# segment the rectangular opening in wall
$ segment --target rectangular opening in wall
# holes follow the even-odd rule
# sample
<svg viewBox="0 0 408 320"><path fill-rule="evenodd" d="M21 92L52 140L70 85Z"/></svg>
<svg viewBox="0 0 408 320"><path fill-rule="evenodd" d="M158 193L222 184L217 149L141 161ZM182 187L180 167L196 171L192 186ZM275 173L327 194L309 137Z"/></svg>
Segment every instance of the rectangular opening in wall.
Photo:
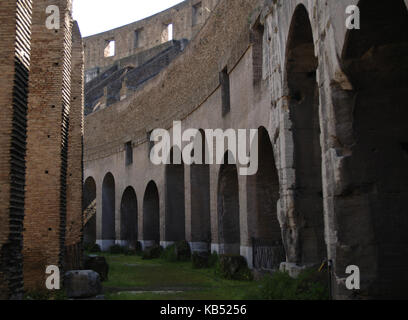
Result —
<svg viewBox="0 0 408 320"><path fill-rule="evenodd" d="M220 82L222 97L222 116L223 116L227 115L230 111L230 88L229 75L227 70L227 66L219 73Z"/></svg>
<svg viewBox="0 0 408 320"><path fill-rule="evenodd" d="M125 163L127 167L133 163L133 151L132 142L130 141L125 144Z"/></svg>
<svg viewBox="0 0 408 320"><path fill-rule="evenodd" d="M254 85L258 85L261 82L262 78L263 56L263 40L264 28L261 24L257 24L251 31L250 36L250 40L252 45L253 59L253 81Z"/></svg>
<svg viewBox="0 0 408 320"><path fill-rule="evenodd" d="M91 81L99 75L99 68L95 68L85 71L85 83L87 83Z"/></svg>
<svg viewBox="0 0 408 320"><path fill-rule="evenodd" d="M171 23L169 24L165 24L163 25L162 36L162 43L163 43L174 40L173 39L173 24Z"/></svg>
<svg viewBox="0 0 408 320"><path fill-rule="evenodd" d="M134 37L134 48L141 48L142 46L142 34L143 28L142 28L135 30Z"/></svg>
<svg viewBox="0 0 408 320"><path fill-rule="evenodd" d="M104 51L104 56L107 57L111 57L115 56L115 40L108 40L107 39L106 44Z"/></svg>
<svg viewBox="0 0 408 320"><path fill-rule="evenodd" d="M168 24L167 29L168 37L168 41L172 41L173 39L173 24Z"/></svg>
<svg viewBox="0 0 408 320"><path fill-rule="evenodd" d="M203 18L202 3L200 2L194 5L193 6L192 20L192 24L193 26L204 23L203 22Z"/></svg>

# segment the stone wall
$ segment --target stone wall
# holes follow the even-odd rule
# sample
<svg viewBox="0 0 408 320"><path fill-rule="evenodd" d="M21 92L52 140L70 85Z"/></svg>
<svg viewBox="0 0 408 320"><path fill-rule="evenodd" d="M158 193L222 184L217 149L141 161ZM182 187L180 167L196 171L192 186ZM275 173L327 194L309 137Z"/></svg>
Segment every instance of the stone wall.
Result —
<svg viewBox="0 0 408 320"><path fill-rule="evenodd" d="M27 104L28 72L30 65L31 1L23 0L16 1L12 0L6 0L0 2L0 37L1 41L0 74L0 108L1 112L0 123L0 251L0 299L10 299L21 298L23 289L22 246L22 238L24 211L25 158L26 146L26 124Z"/></svg>
<svg viewBox="0 0 408 320"><path fill-rule="evenodd" d="M102 72L116 61L150 49L168 41L167 29L167 25L173 24L173 39L177 40L186 39L192 39L201 28L215 6L219 0L186 0L178 5L145 19L96 35L84 38L85 56L85 72L98 68ZM112 40L115 41L115 55L111 57L105 57L105 50L108 42ZM137 37L135 32L140 32Z"/></svg>
<svg viewBox="0 0 408 320"><path fill-rule="evenodd" d="M81 266L82 253L81 249L82 241L83 220L82 209L82 192L83 166L82 162L83 144L84 90L84 61L82 40L79 28L77 22L74 22L72 33L72 58L71 81L71 104L69 116L68 155L67 180L67 214L65 247L66 246L69 253L65 256L66 265L66 269L79 269Z"/></svg>
<svg viewBox="0 0 408 320"><path fill-rule="evenodd" d="M276 213L277 219L270 219L269 233L274 234L280 228L285 258L282 265L296 270L305 266L317 267L325 257L333 262L333 296L339 299L396 298L406 297L407 237L406 199L408 190L407 147L406 105L403 92L407 90L407 37L397 30L406 30L408 21L407 1L400 0L384 7L381 2L349 0L335 1L301 0L274 1L222 0L181 56L139 91L106 109L91 114L85 120L85 178L92 177L96 184L97 239L103 246L103 180L108 175L114 180L115 226L116 242L122 243L120 205L123 193L130 185L135 190L138 201L138 234L141 241L151 241L144 237L143 223L145 216L143 201L147 187L155 183L158 193L157 205L151 206L160 210L160 240L163 245L169 244L166 234L168 218L167 185L172 185L165 166L154 166L149 159L149 133L156 128L165 128L173 132L173 120L181 120L182 128L261 129L268 137L262 151L268 155L265 159L271 166L271 147L277 172L268 173L263 163L260 167L266 174L254 179L235 175L233 167L226 171L225 166L213 165L209 167L209 183L201 187L208 188L211 225L211 249L219 252L236 251L236 244L223 241L225 223L220 218L227 211L239 214L239 218L229 222L236 231L239 227L239 252L252 264L253 253L252 238L269 232L255 225L272 211ZM192 167L185 165L184 169L185 211L185 237L195 249L201 247L192 231L196 230L197 212L192 200L197 198L197 189L191 175ZM362 13L362 31L348 31L345 25L347 5L360 5ZM345 288L346 268L351 265L359 266L362 275L361 290L356 292ZM235 204L227 208L225 181L238 185L238 191L234 190ZM276 174L279 182L279 200L274 190L267 195L265 175L271 176L269 184L276 188ZM133 164L126 165L125 144L131 141L133 148ZM223 110L228 97L225 79L229 80L229 113ZM264 197L275 199L265 204Z"/></svg>
<svg viewBox="0 0 408 320"><path fill-rule="evenodd" d="M27 151L26 198L24 229L24 283L26 291L44 289L46 276L45 271L47 266L54 265L61 267L63 262L67 207L67 175L69 120L69 115L71 104L71 41L72 33L71 0L54 1L50 0L35 0L33 9L32 51L31 49L32 65L30 73ZM45 26L46 14L46 8L50 5L58 5L60 12L60 30L50 30Z"/></svg>

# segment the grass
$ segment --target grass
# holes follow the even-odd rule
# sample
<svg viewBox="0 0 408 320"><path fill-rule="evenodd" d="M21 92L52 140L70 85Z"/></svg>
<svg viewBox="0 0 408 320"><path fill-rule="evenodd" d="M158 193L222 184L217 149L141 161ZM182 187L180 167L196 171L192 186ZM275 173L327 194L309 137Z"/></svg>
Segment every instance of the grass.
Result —
<svg viewBox="0 0 408 320"><path fill-rule="evenodd" d="M137 256L114 255L103 253L109 264L109 280L103 283L105 296L109 300L240 300L245 299L248 293L257 289L258 283L254 282L227 280L216 277L214 269L192 269L192 262L168 262L161 259L150 260L146 261Z"/></svg>
<svg viewBox="0 0 408 320"><path fill-rule="evenodd" d="M119 254L99 253L105 257L109 265L109 280L103 283L105 298L109 300L325 300L329 296L325 285L326 273L319 273L311 269L304 272L296 279L291 279L287 273L277 272L259 281L249 281L227 280L220 277L215 268L207 269L194 269L191 261L185 262L170 262L165 259L143 260L140 256Z"/></svg>

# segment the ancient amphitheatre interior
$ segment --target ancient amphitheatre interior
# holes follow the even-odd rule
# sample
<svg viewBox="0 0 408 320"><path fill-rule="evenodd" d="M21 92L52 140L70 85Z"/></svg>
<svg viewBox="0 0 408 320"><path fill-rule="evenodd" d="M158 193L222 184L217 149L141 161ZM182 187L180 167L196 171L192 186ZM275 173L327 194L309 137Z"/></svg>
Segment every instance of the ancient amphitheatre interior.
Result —
<svg viewBox="0 0 408 320"><path fill-rule="evenodd" d="M381 1L355 0L188 0L148 18L83 39L77 23L72 21L72 0L2 0L0 4L0 30L2 54L0 58L0 170L0 299L22 299L24 292L45 288L46 266L55 265L65 272L84 269L83 245L98 244L102 251L109 251L112 246L136 248L146 251L187 243L192 253L203 257L214 251L221 257L243 258L252 273L286 271L294 278L305 268L317 268L324 262L329 265L331 297L335 299L376 299L407 298L408 240L408 137L406 92L408 88L408 17L408 0ZM251 176L240 175L236 164L178 164L154 165L150 158L152 132L159 127L174 133L173 121L181 121L182 129L195 128L202 138L206 129L258 129L258 172ZM47 8L50 4L59 7L60 28L51 30L46 26ZM361 14L360 29L348 29L346 7L358 6ZM361 274L360 290L347 288L348 266L357 266ZM204 139L204 157L212 143Z"/></svg>

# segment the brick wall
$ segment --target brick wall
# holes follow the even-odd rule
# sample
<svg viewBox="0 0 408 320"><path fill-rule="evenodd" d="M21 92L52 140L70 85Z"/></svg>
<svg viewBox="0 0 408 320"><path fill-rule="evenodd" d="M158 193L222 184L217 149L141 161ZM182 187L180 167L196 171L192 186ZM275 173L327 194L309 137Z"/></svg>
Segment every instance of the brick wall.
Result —
<svg viewBox="0 0 408 320"><path fill-rule="evenodd" d="M27 96L30 43L31 13L31 0L1 0L0 5L0 44L2 53L0 57L0 151L0 282L0 299L21 298L23 288L22 269L22 234L24 211L24 190L25 166L24 159L26 148L26 128Z"/></svg>
<svg viewBox="0 0 408 320"><path fill-rule="evenodd" d="M45 270L48 265L62 265L65 239L67 155L68 142L69 116L71 97L70 87L71 83L71 32L72 24L70 0L35 0L33 4L32 55L32 66L30 74L28 122L26 189L26 204L24 228L24 284L26 290L44 289L45 279ZM60 30L50 30L46 28L46 7L50 5L58 5L60 12Z"/></svg>
<svg viewBox="0 0 408 320"><path fill-rule="evenodd" d="M172 23L173 25L173 39L177 40L186 39L191 40L202 27L219 0L187 0L175 6L145 19L102 33L92 36L84 38L85 56L85 71L93 68L100 67L102 72L116 61L155 47L163 43L163 31L166 25ZM104 51L108 40L115 40L115 55L112 57L104 57ZM193 21L193 16L194 12L193 7L201 2L201 18L197 19L195 24ZM139 45L135 47L135 31L140 30L140 35L138 41Z"/></svg>
<svg viewBox="0 0 408 320"><path fill-rule="evenodd" d="M85 118L85 161L108 156L115 153L123 148L125 137L143 144L146 140L146 133L156 128L170 128L174 119L182 120L205 101L219 86L219 73L226 65L229 71L236 64L250 45L249 18L256 8L259 1L239 0L241 1L221 1L208 20L206 24L189 44L182 55L178 57L157 77L149 82L126 101L116 103L115 105L102 111L90 115Z"/></svg>
<svg viewBox="0 0 408 320"><path fill-rule="evenodd" d="M68 164L67 187L67 208L66 247L67 247L65 260L66 269L76 269L80 268L81 261L82 227L82 186L83 174L82 161L83 139L83 109L84 103L83 84L84 76L83 78L84 63L82 39L77 22L74 22L72 36L72 61L71 84L71 106L69 120Z"/></svg>

